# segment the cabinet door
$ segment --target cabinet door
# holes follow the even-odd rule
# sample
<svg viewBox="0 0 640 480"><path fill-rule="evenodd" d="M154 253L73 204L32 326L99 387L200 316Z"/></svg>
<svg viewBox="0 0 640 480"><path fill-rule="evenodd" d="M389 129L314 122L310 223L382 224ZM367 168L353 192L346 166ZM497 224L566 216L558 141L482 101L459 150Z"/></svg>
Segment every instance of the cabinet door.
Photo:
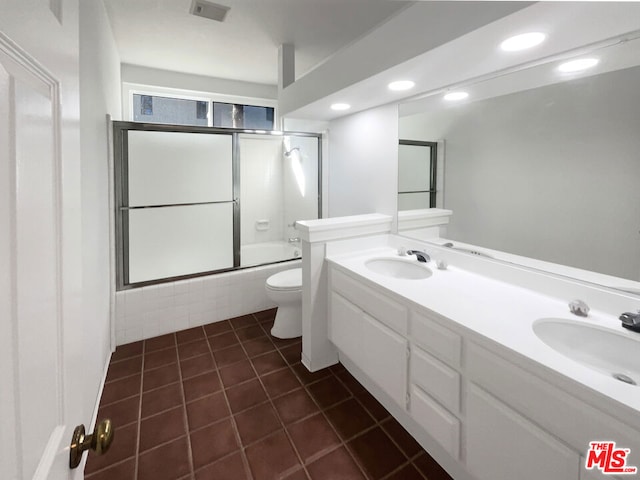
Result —
<svg viewBox="0 0 640 480"><path fill-rule="evenodd" d="M407 380L407 340L373 318L363 313L362 345L363 353L363 371L403 408L406 408Z"/></svg>
<svg viewBox="0 0 640 480"><path fill-rule="evenodd" d="M363 312L357 307L340 295L331 291L331 300L329 330L329 337L336 347L358 365L363 361L362 354L362 321Z"/></svg>
<svg viewBox="0 0 640 480"><path fill-rule="evenodd" d="M550 435L473 384L469 384L467 399L466 441L467 467L479 480L579 480L580 456Z"/></svg>
<svg viewBox="0 0 640 480"><path fill-rule="evenodd" d="M580 480L622 480L626 477L630 480L634 479L635 475L617 475L605 474L600 470L596 468L592 470L586 470L585 466L586 462L586 458L582 456L580 458L581 471L580 475Z"/></svg>

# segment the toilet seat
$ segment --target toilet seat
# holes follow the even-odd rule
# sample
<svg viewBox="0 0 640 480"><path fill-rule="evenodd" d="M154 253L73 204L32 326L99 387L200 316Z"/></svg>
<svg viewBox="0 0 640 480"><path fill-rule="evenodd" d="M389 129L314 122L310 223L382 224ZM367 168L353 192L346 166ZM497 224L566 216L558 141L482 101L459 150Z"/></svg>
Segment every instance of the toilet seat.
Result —
<svg viewBox="0 0 640 480"><path fill-rule="evenodd" d="M284 291L301 290L302 286L302 268L297 268L280 272L269 277L266 282L267 288L278 291Z"/></svg>

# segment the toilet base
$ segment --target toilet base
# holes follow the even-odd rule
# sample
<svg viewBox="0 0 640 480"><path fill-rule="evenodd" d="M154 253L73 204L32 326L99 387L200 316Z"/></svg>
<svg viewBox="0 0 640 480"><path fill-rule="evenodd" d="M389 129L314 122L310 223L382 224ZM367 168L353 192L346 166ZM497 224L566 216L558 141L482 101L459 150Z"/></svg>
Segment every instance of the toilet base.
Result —
<svg viewBox="0 0 640 480"><path fill-rule="evenodd" d="M277 338L283 339L287 339L299 337L302 335L302 305L285 305L278 307L274 324L271 330L271 335Z"/></svg>

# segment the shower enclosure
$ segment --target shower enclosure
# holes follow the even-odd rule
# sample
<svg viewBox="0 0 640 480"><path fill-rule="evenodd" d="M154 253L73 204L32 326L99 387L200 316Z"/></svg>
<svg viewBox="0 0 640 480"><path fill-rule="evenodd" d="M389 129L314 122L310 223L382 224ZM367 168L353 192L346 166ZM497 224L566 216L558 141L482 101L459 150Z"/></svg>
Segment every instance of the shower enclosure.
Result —
<svg viewBox="0 0 640 480"><path fill-rule="evenodd" d="M114 122L116 257L116 277L118 290L270 263L286 261L300 257L301 250L294 226L295 221L319 218L321 205L320 172L321 144L319 135L308 133L247 131L237 129L148 124L131 122Z"/></svg>

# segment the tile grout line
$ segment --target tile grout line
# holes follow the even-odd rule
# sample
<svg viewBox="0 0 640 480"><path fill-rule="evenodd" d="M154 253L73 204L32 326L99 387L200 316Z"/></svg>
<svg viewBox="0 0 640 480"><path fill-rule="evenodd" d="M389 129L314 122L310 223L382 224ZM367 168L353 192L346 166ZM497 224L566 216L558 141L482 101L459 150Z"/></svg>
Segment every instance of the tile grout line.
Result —
<svg viewBox="0 0 640 480"><path fill-rule="evenodd" d="M112 463L106 466L95 471L85 475L85 480L91 480L91 478L103 473L107 470L116 467L129 461L133 459L135 463L135 455L133 455L125 458Z"/></svg>
<svg viewBox="0 0 640 480"><path fill-rule="evenodd" d="M355 394L337 374L333 370L332 372L333 376L338 380L340 384L350 392L353 398L361 408L363 408L374 421L373 425L361 431L349 439L350 441L377 428L380 428L384 434L388 437L397 448L399 448L382 427L381 423L366 407ZM350 456L359 467L367 479L375 480L366 471L363 465L362 466L353 453L347 445L347 441L344 442L345 448ZM399 450L405 458L407 457L401 449ZM404 468L406 462L402 462L402 467ZM393 471L383 477L384 478L391 474L395 469ZM383 419L387 421L387 418ZM361 385L360 382L357 383ZM370 394L370 392L366 391Z"/></svg>
<svg viewBox="0 0 640 480"><path fill-rule="evenodd" d="M179 352L177 335L175 335L175 343L177 362L178 379L180 386L180 392L182 400L183 421L185 426L187 447L187 456L190 469L190 475L191 479L195 479L195 468L190 434L190 430L188 421L186 396L184 390L184 386L181 368L181 361ZM200 327L202 330L204 333L204 328Z"/></svg>
<svg viewBox="0 0 640 480"><path fill-rule="evenodd" d="M135 455L134 478L137 480L139 475L139 465L140 449L141 427L142 404L143 394L145 358L146 348L146 340L144 340L142 347L142 356L140 378L140 385L139 389L140 391L138 411L137 422L136 442L135 447Z"/></svg>
<svg viewBox="0 0 640 480"><path fill-rule="evenodd" d="M229 367L240 362L248 360L255 377L232 385L228 388L236 387L257 379L266 395L266 400L235 413L232 410L219 367L216 361L211 342L204 325L198 327L204 335L209 355L214 361L214 367L229 414L235 437L240 449L229 453L199 468L201 470L212 464L228 458L239 451L248 480L253 480L254 476L246 454L246 449L283 430L302 468L292 467L284 472L287 476L302 471L306 478L311 478L309 471L289 432L288 427L302 422L320 413L337 437L338 443L317 452L309 457L308 465L318 461L343 447L363 476L370 480L374 477L365 470L365 464L360 462L348 446L349 442L379 427L383 433L401 453L405 460L392 470L383 475L380 480L389 479L407 467L413 467L421 478L428 480L428 476L415 463L426 451L422 446L419 452L414 455L409 455L383 426L394 419L385 408L388 416L378 419L355 392L349 387L349 383L339 375L343 370L350 374L344 367L338 370L327 367L328 373L326 377L307 382L292 368L299 362L291 363L282 351L295 346L301 347L298 342L279 344L271 337L269 326L270 320L259 320L254 313L234 318L251 317L257 324L275 350L249 357L245 344L263 337L262 336L245 339L241 339L238 332L252 327L256 324L235 326L228 320L230 331L217 333L221 335L232 332L244 354L245 358L224 366ZM277 430L259 438L246 446L243 442L235 419L236 415L261 405L269 404L278 419L279 425ZM327 415L327 411L352 399L375 421L372 425L343 440L337 429ZM151 393L175 384L175 381L151 389L145 393L144 386L145 374L172 365L166 364L154 367L145 372L146 354L167 350L171 347L148 351L147 338L142 343L141 366L139 392L138 412L137 419L127 424L127 427L136 423L137 429L135 444L134 473L136 480L140 473L140 450L143 394ZM311 399L319 411L297 419L286 426L279 413L275 406L275 401L299 389L304 391ZM184 388L179 345L192 343L201 340L200 338L192 339L179 343L177 333L172 333L174 350L177 358L178 378L182 400L183 420L186 430L189 466L190 472L178 480L195 480L196 472L191 441L191 431L188 421L186 394ZM349 396L326 407L322 407L311 393L309 387L331 377L336 378L339 384L345 389ZM301 385L272 397L267 391L262 377L285 371L291 372ZM272 353L278 352L278 357L284 360L284 367L260 375L252 359ZM92 476L105 470L125 463L134 457L130 456L88 474ZM162 447L183 437L179 437L147 449L144 453ZM100 407L109 406L120 401L130 400L135 394L111 402ZM130 378L139 374L135 373L104 383L110 383ZM145 417L150 418L176 408L177 405ZM113 362L118 363L134 359L140 355L132 355ZM199 355L193 355L188 358L194 358ZM230 345L225 348L234 347ZM354 376L355 381L360 384Z"/></svg>
<svg viewBox="0 0 640 480"><path fill-rule="evenodd" d="M303 391L307 394L318 408L319 412L335 434L339 443L333 448L328 448L322 451L322 455L319 455L313 460L309 464L313 463L336 450L337 450L343 446L349 455L351 455L346 446L346 441L343 440L334 426L326 414L326 409L344 402L351 398L353 395L349 389L346 389L350 396L325 408L321 406L311 392L307 387L326 379L336 375L334 372L329 372L332 374L322 378L305 384L299 379L301 383ZM318 414L315 413L291 423L291 425L301 422ZM285 361L296 378L297 376L291 364L285 360ZM305 472L310 479L311 477L306 465L302 463ZM362 469L358 463L354 461L357 467L362 471ZM366 479L368 477L364 475Z"/></svg>
<svg viewBox="0 0 640 480"><path fill-rule="evenodd" d="M216 370L222 393L224 397L226 406L228 409L230 422L231 422L236 440L239 446L239 450L244 469L248 480L253 480L253 474L251 471L248 460L246 457L245 451L234 416L224 384L221 377L220 370L218 365L210 342L205 329L205 336L209 350L211 356L215 362ZM226 320L232 329L230 330L236 337L239 340L234 328L230 321L231 320ZM231 455L234 451L225 456L215 460L214 463Z"/></svg>
<svg viewBox="0 0 640 480"><path fill-rule="evenodd" d="M271 397L267 391L262 380L262 376L259 374L252 361L250 359L250 364L256 375L259 382L267 397L268 401L278 420L289 442L292 447L305 475L309 478L311 478L306 468L305 464L282 419ZM277 352L291 372L295 378L295 374L284 357L279 350L276 344L273 342ZM268 333L263 326L254 315L254 319L263 331L267 334L267 338L271 340L269 331ZM249 358L244 345L244 341L241 341L241 347L247 356ZM299 470L286 471L291 474ZM271 434L265 436L264 438L276 433L271 431Z"/></svg>
<svg viewBox="0 0 640 480"><path fill-rule="evenodd" d="M350 441L378 427L380 428L385 435L398 449L407 460L394 469L379 479L383 480L391 476L409 465L413 466L424 479L425 477L423 474L413 463L413 459L418 457L421 452L411 457L407 454L404 451L391 435L383 427L382 423L389 421L389 418L395 418L386 410L390 416L380 420L375 417L358 397L351 390L345 382L334 372L332 373L339 381L351 394L354 399L370 416L375 422L372 426L363 430L356 435L352 436ZM345 441L345 447L354 460L356 460L354 456L347 447ZM374 396L368 391L367 389L368 394ZM369 479L369 474L365 476ZM351 375L346 368L344 369ZM353 377L356 381L358 380L354 377ZM360 382L357 383L361 386Z"/></svg>
<svg viewBox="0 0 640 480"><path fill-rule="evenodd" d="M140 421L142 397L144 362L144 339L142 342L142 351L141 355L133 355L130 357L114 362L113 363L117 363L121 361L129 360L138 356L141 356L141 361L140 382L138 390L139 399L138 406L138 414L135 420L123 425L114 426L114 434L116 429L127 427L135 423L137 427L136 438L136 444L134 454L119 461L105 466L87 475L88 478L115 466L119 465L133 458L134 460L134 479L137 479L138 455L138 449L140 434ZM130 399L136 396L135 394L128 397L103 405L101 399L99 400L98 411L99 411L105 407L121 401ZM134 373L134 374L113 380L109 382L105 381L105 386L110 383L120 380L138 375L138 373ZM112 364L110 361L108 369Z"/></svg>
<svg viewBox="0 0 640 480"><path fill-rule="evenodd" d="M327 407L321 407L310 391L306 391L320 409L322 415L336 434L340 442L336 449L343 448L352 460L365 479L370 480L370 476L366 472L361 464L357 460L350 450L347 445L347 440L343 440L337 429L333 424L326 413L326 410L345 402L353 397L357 401L354 395L334 372L330 371L332 376L337 379L350 395L346 398ZM369 430L375 427L375 423L374 425L360 432L352 437L350 438L352 439ZM376 420L365 408L365 410L371 417L374 421ZM305 391L307 386L305 385Z"/></svg>

